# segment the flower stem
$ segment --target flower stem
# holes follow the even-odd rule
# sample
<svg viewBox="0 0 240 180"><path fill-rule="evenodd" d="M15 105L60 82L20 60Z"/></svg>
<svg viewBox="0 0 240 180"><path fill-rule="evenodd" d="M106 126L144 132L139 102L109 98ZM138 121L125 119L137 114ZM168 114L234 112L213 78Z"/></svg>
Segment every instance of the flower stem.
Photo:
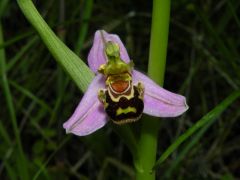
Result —
<svg viewBox="0 0 240 180"><path fill-rule="evenodd" d="M170 9L170 0L153 0L152 24L149 56L148 73L151 78L160 85L163 86L164 78L166 59L168 40L169 23ZM146 117L142 119L142 125L141 134L138 147L139 152L139 158L138 162L139 162L143 171L137 170L136 177L137 180L155 180L155 172L152 172L152 169L155 163L156 159L157 148L158 132L160 125L160 123L158 119L151 117Z"/></svg>
<svg viewBox="0 0 240 180"><path fill-rule="evenodd" d="M166 59L168 40L169 23L170 11L170 0L153 0L153 4L152 23L151 35L150 46L149 58L148 71L148 75L156 82L163 87L165 70Z"/></svg>

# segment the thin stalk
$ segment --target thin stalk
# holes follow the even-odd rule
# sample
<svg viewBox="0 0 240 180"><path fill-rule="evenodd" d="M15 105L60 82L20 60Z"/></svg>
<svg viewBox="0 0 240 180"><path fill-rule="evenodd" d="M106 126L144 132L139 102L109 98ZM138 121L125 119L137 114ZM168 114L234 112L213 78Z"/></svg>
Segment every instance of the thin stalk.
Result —
<svg viewBox="0 0 240 180"><path fill-rule="evenodd" d="M89 22L90 16L91 18L93 4L93 0L85 0L84 3L84 8L81 21L79 35L78 39L76 43L75 50L74 52L77 54L80 54L84 42L87 34Z"/></svg>
<svg viewBox="0 0 240 180"><path fill-rule="evenodd" d="M22 146L19 129L17 124L17 120L14 106L13 101L12 95L9 86L9 82L8 80L6 70L7 72L6 63L6 58L4 49L1 49L0 52L0 73L1 83L6 100L6 106L8 107L10 118L13 128L14 135L16 139L16 142L17 146L16 150L18 157L16 161L17 161L17 166L20 179L24 180L28 180L29 178L27 163L27 162ZM1 19L0 20L0 44L2 44L4 40L3 39L3 35Z"/></svg>
<svg viewBox="0 0 240 180"><path fill-rule="evenodd" d="M148 73L151 78L160 85L163 86L164 78L166 59L168 40L169 23L170 11L170 0L153 0L152 24L149 56ZM142 118L142 126L141 133L138 150L139 150L139 162L142 170L137 170L136 177L137 180L155 180L155 172L151 171L155 163L156 159L157 148L158 132L160 125L159 119L154 118L150 117Z"/></svg>

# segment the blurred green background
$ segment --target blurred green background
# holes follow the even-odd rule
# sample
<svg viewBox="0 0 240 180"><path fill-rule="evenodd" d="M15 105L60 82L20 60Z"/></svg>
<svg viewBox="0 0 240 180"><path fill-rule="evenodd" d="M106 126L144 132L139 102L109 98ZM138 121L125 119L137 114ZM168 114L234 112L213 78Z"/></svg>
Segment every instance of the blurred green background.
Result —
<svg viewBox="0 0 240 180"><path fill-rule="evenodd" d="M0 16L3 38L0 43L0 61L6 60L6 68L1 68L0 101L0 179L19 179L18 171L22 168L28 168L30 179L120 179L134 179L134 171L130 153L119 137L113 130L111 123L95 133L86 137L79 137L65 134L62 124L69 118L80 100L82 95L77 87L64 71L55 61L33 28L26 20L15 1L0 0ZM240 0L199 0L195 1L185 0L172 1L167 62L164 87L169 90L186 96L190 108L183 116L173 119L169 118L161 120L158 156L178 137L209 111L235 90L239 90L240 82ZM136 68L143 72L147 72L149 42L151 26L151 20L152 2L145 0L119 1L95 0L75 0L69 1L61 0L37 1L33 2L48 24L62 40L65 44L86 61L94 33L97 29L103 29L112 33L118 34L127 47L130 56L134 61ZM215 122L199 135L194 135L179 148L163 163L157 169L157 179L240 179L240 126L239 122L240 113L238 100L229 107ZM26 162L19 161L19 154L15 147L19 138L20 138L26 158ZM16 136L11 118L16 119L20 132L20 137ZM9 83L10 92L7 96L4 84ZM138 130L138 123L134 123L133 127ZM7 73L7 78L3 77L3 71Z"/></svg>

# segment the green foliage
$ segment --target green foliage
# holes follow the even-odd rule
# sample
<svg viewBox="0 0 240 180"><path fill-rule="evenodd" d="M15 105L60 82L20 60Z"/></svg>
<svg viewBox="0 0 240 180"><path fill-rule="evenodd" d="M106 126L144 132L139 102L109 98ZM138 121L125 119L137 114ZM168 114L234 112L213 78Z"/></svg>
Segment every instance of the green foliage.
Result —
<svg viewBox="0 0 240 180"><path fill-rule="evenodd" d="M91 136L81 138L65 134L62 125L72 113L82 95L79 89L84 92L93 76L85 64L95 30L101 29L118 34L125 43L129 52L138 69L147 72L148 57L151 27L152 4L148 1L80 1L33 1L41 15L37 13L36 9L30 10L33 6L30 0L18 0L23 2L20 7L28 13L23 16L15 1L1 0L0 5L1 38L0 45L0 164L0 179L132 179L135 175L133 164L141 171L139 159L148 157L139 157L138 140L141 129L140 122L119 128L109 124ZM162 119L159 128L159 134L157 156L161 163L156 166L157 179L240 179L239 171L240 167L238 161L240 145L239 126L239 101L233 102L238 96L239 92L232 94L233 91L239 90L240 82L240 61L238 33L240 26L238 14L240 6L240 1L236 0L222 1L208 1L204 2L180 0L172 1L166 71L164 85L169 90L179 92L187 97L190 109L187 113L176 119ZM151 150L144 150L141 156L150 153ZM45 24L41 16L46 20ZM77 55L70 50L71 48Z"/></svg>

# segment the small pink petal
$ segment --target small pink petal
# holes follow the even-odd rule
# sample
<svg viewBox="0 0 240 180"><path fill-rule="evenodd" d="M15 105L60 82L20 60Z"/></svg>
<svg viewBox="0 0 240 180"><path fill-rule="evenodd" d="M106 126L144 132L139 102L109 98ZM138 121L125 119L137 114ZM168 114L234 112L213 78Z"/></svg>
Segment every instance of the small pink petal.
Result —
<svg viewBox="0 0 240 180"><path fill-rule="evenodd" d="M149 78L143 74L135 70L134 70L132 75L133 75L133 83L142 82L145 88L144 99L144 113L154 116L161 117L175 117L180 115L185 112L188 108L188 105L186 104L186 100L184 96L170 92L159 86L153 81Z"/></svg>
<svg viewBox="0 0 240 180"><path fill-rule="evenodd" d="M128 55L127 51L119 37L120 36L118 36L114 34L109 34L103 30L99 30L95 32L95 34L92 48L91 49L88 56L88 64L91 70L96 73L97 72L100 65L105 64L107 60L106 57L104 50L104 43L101 35L101 31L102 33L106 41L106 42L111 41L112 41L118 44L120 48L120 53L121 59L128 63L130 62L130 59Z"/></svg>
<svg viewBox="0 0 240 180"><path fill-rule="evenodd" d="M64 123L63 127L65 128L67 133L72 133L80 136L84 136L90 134L104 126L107 122L107 116L105 112L102 104L98 99L97 95L100 88L104 88L105 85L103 76L100 74L98 74L91 83L78 106L77 107L75 111L68 121Z"/></svg>

